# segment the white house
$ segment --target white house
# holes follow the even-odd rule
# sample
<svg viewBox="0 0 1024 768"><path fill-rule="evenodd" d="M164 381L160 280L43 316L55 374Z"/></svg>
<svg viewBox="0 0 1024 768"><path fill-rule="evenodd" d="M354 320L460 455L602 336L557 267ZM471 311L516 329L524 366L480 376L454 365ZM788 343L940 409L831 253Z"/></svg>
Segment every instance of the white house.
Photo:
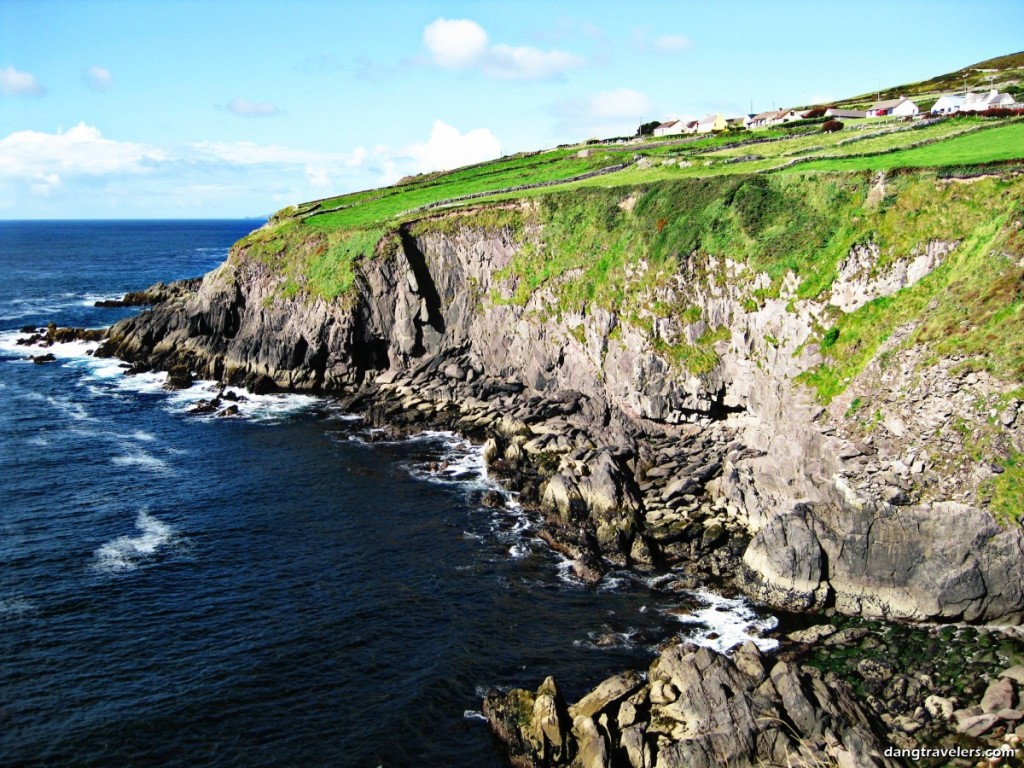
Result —
<svg viewBox="0 0 1024 768"><path fill-rule="evenodd" d="M1015 104L1014 97L1006 93L998 93L995 89L987 93L968 93L960 107L960 111L967 112L980 112L988 109L1002 107L1011 107Z"/></svg>
<svg viewBox="0 0 1024 768"><path fill-rule="evenodd" d="M797 120L802 119L800 114L794 110L790 109L782 109L759 113L751 117L748 123L748 127L753 128L765 127L790 122Z"/></svg>
<svg viewBox="0 0 1024 768"><path fill-rule="evenodd" d="M930 109L931 114L950 114L958 112L964 103L965 97L960 94L943 94Z"/></svg>
<svg viewBox="0 0 1024 768"><path fill-rule="evenodd" d="M880 101L867 110L867 117L893 116L904 117L909 117L918 115L920 111L916 104L907 97L900 96L900 98Z"/></svg>
<svg viewBox="0 0 1024 768"><path fill-rule="evenodd" d="M752 116L748 122L748 127L753 128L758 128L768 126L768 120L772 118L777 114L776 110L766 112L758 113Z"/></svg>
<svg viewBox="0 0 1024 768"><path fill-rule="evenodd" d="M679 120L669 120L671 121L664 122L654 128L653 135L658 136L662 136L680 134L683 132L684 124Z"/></svg>

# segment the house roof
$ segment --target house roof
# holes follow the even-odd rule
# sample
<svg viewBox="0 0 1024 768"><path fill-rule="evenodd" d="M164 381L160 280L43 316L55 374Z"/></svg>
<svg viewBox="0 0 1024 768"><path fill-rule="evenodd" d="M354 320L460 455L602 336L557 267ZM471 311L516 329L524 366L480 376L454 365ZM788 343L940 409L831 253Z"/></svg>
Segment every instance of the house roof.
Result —
<svg viewBox="0 0 1024 768"><path fill-rule="evenodd" d="M721 113L715 113L706 115L698 122L701 124L706 124L704 123L714 122L721 117Z"/></svg>
<svg viewBox="0 0 1024 768"><path fill-rule="evenodd" d="M964 104L988 104L999 101L1009 95L1000 93L995 90L985 93L969 93L964 101Z"/></svg>
<svg viewBox="0 0 1024 768"><path fill-rule="evenodd" d="M752 117L752 121L757 121L773 119L786 114L787 110L772 110L756 114Z"/></svg>
<svg viewBox="0 0 1024 768"><path fill-rule="evenodd" d="M825 114L830 117L861 118L866 118L866 111L834 108L829 108Z"/></svg>
<svg viewBox="0 0 1024 768"><path fill-rule="evenodd" d="M911 100L905 96L901 96L898 98L888 98L884 101L879 101L875 103L871 104L871 108L868 112L873 112L879 110L895 110L902 102Z"/></svg>
<svg viewBox="0 0 1024 768"><path fill-rule="evenodd" d="M671 121L664 122L656 126L656 129L667 128L675 125L679 123L679 120L669 120Z"/></svg>

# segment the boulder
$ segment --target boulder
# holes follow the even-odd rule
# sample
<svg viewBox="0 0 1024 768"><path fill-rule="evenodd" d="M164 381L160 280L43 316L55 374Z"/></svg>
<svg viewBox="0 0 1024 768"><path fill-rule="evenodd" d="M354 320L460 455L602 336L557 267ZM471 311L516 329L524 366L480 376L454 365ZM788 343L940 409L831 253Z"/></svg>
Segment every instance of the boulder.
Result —
<svg viewBox="0 0 1024 768"><path fill-rule="evenodd" d="M957 725L957 732L964 735L977 738L983 735L999 722L999 716L990 713L973 716L963 718Z"/></svg>
<svg viewBox="0 0 1024 768"><path fill-rule="evenodd" d="M637 673L630 671L607 679L576 703L569 707L569 714L574 720L580 717L593 718L607 709L612 705L628 697L640 687L643 681Z"/></svg>
<svg viewBox="0 0 1024 768"><path fill-rule="evenodd" d="M1008 677L1001 677L989 684L981 701L980 706L985 713L990 713L1005 709L1013 709L1018 701L1013 683Z"/></svg>
<svg viewBox="0 0 1024 768"><path fill-rule="evenodd" d="M188 365L182 364L174 366L168 370L167 378L163 389L172 390L177 390L186 389L192 386L194 382L193 376Z"/></svg>

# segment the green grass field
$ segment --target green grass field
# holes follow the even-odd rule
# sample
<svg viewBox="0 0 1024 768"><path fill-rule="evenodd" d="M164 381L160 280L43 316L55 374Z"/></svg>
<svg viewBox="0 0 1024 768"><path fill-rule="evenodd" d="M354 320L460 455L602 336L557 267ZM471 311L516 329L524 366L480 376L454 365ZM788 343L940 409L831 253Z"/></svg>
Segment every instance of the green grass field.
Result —
<svg viewBox="0 0 1024 768"><path fill-rule="evenodd" d="M892 132L893 124L884 124L826 134L815 124L753 132L730 132L719 135L567 148L519 154L451 171L420 175L381 189L363 191L309 203L279 213L278 221L301 219L303 227L323 233L381 228L391 222L415 217L427 205L449 203L454 206L515 198L538 197L560 190L622 187L679 179L743 175L766 172L864 170L888 168L961 165L1024 158L1024 121L999 124L980 118L964 118ZM579 181L578 176L620 164L628 164L623 170ZM510 191L517 186L553 183L538 189ZM482 194L487 196L463 202L459 197ZM934 143L900 150L922 142Z"/></svg>
<svg viewBox="0 0 1024 768"><path fill-rule="evenodd" d="M843 159L826 159L799 164L793 167L794 170L853 171L913 167L918 168L976 164L1024 158L1024 123L1016 123L969 133L929 145L881 155Z"/></svg>

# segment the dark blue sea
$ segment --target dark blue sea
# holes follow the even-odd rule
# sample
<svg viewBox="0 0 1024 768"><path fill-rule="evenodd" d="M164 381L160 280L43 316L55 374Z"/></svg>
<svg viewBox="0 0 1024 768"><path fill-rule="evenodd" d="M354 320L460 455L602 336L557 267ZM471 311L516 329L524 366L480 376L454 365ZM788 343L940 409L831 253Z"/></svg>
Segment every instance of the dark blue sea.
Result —
<svg viewBox="0 0 1024 768"><path fill-rule="evenodd" d="M26 358L41 351L15 345L19 329L48 323L102 328L136 309L101 309L92 304L156 282L199 275L222 263L231 244L262 223L251 221L0 222L0 680L0 766L473 766L503 766L502 757L478 711L487 686L536 686L551 673L571 699L616 671L647 666L658 643L678 632L719 648L773 622L737 600L673 591L670 576L643 579L619 573L597 590L573 581L567 564L534 537L531 520L514 502L497 512L479 503L489 487L478 449L453 435L430 432L402 442L375 442L369 429L327 400L293 395L247 397L236 419L194 415L188 409L214 390L209 382L175 394L162 389L163 374L126 376L118 361L91 358L92 343L55 346L56 362L38 366ZM447 470L431 472L436 461L448 461Z"/></svg>

